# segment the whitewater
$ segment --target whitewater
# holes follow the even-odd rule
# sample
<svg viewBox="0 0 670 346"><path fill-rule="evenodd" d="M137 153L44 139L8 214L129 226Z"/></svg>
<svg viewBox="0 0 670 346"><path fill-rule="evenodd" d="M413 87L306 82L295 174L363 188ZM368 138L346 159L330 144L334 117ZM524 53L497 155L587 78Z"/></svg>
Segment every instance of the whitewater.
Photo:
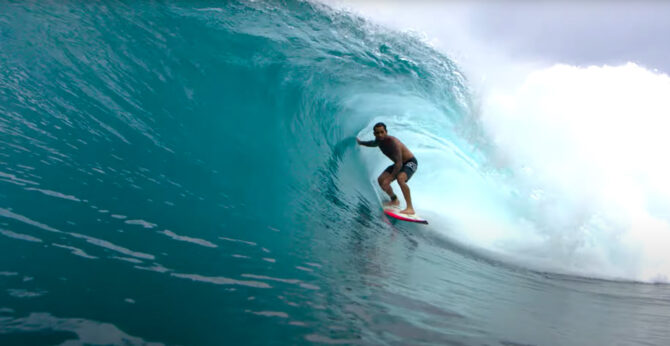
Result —
<svg viewBox="0 0 670 346"><path fill-rule="evenodd" d="M0 4L0 344L409 344L530 345L667 344L669 340L670 228L670 166L663 159L668 143L670 76L633 64L590 66L556 65L503 70L491 80L473 79L473 65L453 58L419 34L389 28L349 11L307 1L167 2L155 3L93 3L25 2ZM391 221L382 214L383 195L375 179L390 162L377 150L358 147L354 138L372 139L372 125L381 121L416 154L420 167L410 182L415 209L431 223L427 226Z"/></svg>

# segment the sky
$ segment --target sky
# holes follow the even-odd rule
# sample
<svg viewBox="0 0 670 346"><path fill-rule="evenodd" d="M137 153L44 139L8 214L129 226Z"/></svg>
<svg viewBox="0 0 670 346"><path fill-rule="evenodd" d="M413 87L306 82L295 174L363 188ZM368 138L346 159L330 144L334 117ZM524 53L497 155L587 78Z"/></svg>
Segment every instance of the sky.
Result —
<svg viewBox="0 0 670 346"><path fill-rule="evenodd" d="M371 0L322 0L332 6L349 9L385 26L400 30L414 30L424 35L429 42L462 64L479 66L495 64L501 61L512 60L517 62L549 65L560 63L583 67L593 65L620 65L631 62L650 70L670 75L670 2L658 0L638 1L533 1L529 0L507 1L415 1L411 2Z"/></svg>

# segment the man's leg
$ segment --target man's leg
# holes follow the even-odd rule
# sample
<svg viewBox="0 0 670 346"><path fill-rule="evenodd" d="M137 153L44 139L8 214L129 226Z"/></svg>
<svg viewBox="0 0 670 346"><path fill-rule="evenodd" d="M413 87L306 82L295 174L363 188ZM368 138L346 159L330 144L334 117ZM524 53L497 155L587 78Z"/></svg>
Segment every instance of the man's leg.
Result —
<svg viewBox="0 0 670 346"><path fill-rule="evenodd" d="M399 201L396 196L395 200L393 197L395 196L395 195L390 185L390 184L393 180L391 174L385 171L378 177L378 182L381 188L388 194L391 199L391 201L383 204L386 205L392 205L396 206L399 205Z"/></svg>
<svg viewBox="0 0 670 346"><path fill-rule="evenodd" d="M407 204L407 208L400 212L409 215L415 214L412 203L411 198L409 186L407 184L407 174L404 172L400 172L397 176L397 180Z"/></svg>

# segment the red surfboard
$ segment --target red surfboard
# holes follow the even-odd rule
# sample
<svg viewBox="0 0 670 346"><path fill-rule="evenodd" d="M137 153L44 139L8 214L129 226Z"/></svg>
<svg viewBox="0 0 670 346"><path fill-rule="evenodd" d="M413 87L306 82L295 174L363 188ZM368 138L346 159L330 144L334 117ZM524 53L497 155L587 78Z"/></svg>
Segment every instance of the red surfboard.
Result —
<svg viewBox="0 0 670 346"><path fill-rule="evenodd" d="M428 224L427 220L422 218L416 214L411 215L400 213L400 209L396 207L384 207L384 213L388 216L395 219L403 221L418 223L424 224Z"/></svg>

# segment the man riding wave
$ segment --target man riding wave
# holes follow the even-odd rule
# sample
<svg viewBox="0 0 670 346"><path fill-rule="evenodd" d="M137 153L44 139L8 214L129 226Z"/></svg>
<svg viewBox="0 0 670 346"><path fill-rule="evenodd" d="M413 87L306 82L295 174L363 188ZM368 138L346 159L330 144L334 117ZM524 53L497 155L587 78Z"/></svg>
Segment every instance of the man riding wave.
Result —
<svg viewBox="0 0 670 346"><path fill-rule="evenodd" d="M386 206L399 206L399 202L390 185L393 180L397 180L407 204L406 208L399 213L410 215L415 214L412 203L410 194L410 190L407 182L416 171L418 167L418 163L415 157L403 143L395 137L388 135L385 123L378 122L373 128L373 133L376 140L368 141L361 141L357 138L357 144L370 147L379 147L382 152L390 159L395 162L384 170L378 178L378 182L380 186L390 197L390 202L383 204Z"/></svg>

